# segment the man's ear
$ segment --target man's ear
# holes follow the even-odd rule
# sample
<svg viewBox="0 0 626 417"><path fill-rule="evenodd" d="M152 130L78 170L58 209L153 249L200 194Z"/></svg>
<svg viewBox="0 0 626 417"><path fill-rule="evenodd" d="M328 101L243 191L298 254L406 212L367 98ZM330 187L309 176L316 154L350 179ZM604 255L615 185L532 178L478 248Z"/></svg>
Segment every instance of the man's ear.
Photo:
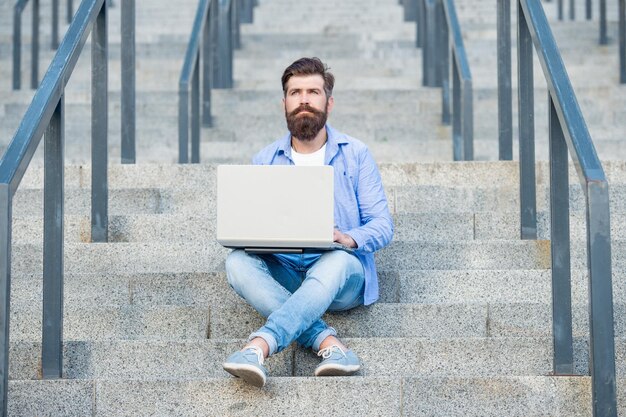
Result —
<svg viewBox="0 0 626 417"><path fill-rule="evenodd" d="M283 112L286 112L286 106L285 97L283 97L282 100L282 108Z"/></svg>
<svg viewBox="0 0 626 417"><path fill-rule="evenodd" d="M330 114L334 106L334 98L332 95L330 98L329 96L327 107L327 113Z"/></svg>

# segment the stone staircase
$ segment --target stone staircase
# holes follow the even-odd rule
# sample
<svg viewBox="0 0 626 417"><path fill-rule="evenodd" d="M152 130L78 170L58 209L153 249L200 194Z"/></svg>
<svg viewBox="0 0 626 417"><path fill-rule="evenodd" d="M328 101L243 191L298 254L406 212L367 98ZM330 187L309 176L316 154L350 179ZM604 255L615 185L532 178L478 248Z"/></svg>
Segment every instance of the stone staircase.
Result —
<svg viewBox="0 0 626 417"><path fill-rule="evenodd" d="M589 376L552 377L552 363L548 171L546 162L538 163L539 241L519 241L517 164L513 162L451 162L450 128L440 126L440 90L421 88L421 52L413 47L415 24L402 22L402 11L395 0L293 2L285 0L263 0L255 10L255 24L242 26L242 49L235 54L235 89L213 91L214 128L202 130L201 165L177 165L177 81L196 0L177 2L137 2L138 165L119 165L119 8L111 8L110 123L110 244L89 244L89 53L81 60L67 92L66 153L71 165L66 168L64 380L40 380L42 269L42 166L37 154L14 201L9 408L10 416L196 416L307 415L358 416L591 416L591 385ZM223 264L227 251L215 242L215 167L217 163L248 163L253 153L285 132L279 76L286 65L307 54L320 56L336 73L335 109L329 120L337 128L366 141L378 161L397 230L392 244L377 255L382 297L377 304L325 317L363 360L360 375L348 378L312 378L317 356L294 345L268 361L271 378L261 391L225 374L220 364L261 322L261 318L233 293L226 282ZM595 45L596 25L564 22L554 26L593 138L599 137L598 146L611 187L618 411L623 415L626 344L626 240L626 159L619 145L624 99L616 82L616 55ZM479 159L494 160L497 155L495 44L495 8L480 0L457 0L475 81L476 154ZM572 168L570 182L575 353L577 373L586 374L588 369L587 286L583 197ZM32 91L14 92L0 85L0 140L5 147L32 96ZM537 96L537 158L547 156L547 130L539 119L547 97L539 84ZM572 32L588 43L584 60ZM10 68L9 54L2 54L1 68ZM9 30L3 13L2 40Z"/></svg>

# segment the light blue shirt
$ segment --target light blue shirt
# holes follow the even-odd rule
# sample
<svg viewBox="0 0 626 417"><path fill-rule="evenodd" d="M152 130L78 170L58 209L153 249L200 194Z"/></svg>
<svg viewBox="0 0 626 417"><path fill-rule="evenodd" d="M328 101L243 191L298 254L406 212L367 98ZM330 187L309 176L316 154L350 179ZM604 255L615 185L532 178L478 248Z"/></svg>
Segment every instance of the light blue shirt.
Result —
<svg viewBox="0 0 626 417"><path fill-rule="evenodd" d="M335 223L340 231L351 236L358 246L354 251L364 267L365 275L364 305L373 304L379 297L379 287L373 252L389 244L393 235L393 224L378 168L366 145L356 139L337 131L327 124L327 138L324 164L334 167L334 213ZM261 150L251 161L256 165L294 165L291 155L291 133Z"/></svg>

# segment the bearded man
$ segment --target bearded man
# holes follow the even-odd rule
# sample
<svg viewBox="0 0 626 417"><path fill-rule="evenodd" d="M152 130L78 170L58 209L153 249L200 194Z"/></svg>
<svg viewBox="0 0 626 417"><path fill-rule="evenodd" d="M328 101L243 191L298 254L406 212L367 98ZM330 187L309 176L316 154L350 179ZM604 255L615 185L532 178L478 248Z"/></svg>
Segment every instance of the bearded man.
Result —
<svg viewBox="0 0 626 417"><path fill-rule="evenodd" d="M360 362L356 354L338 339L336 330L325 323L321 318L326 311L340 311L374 303L379 297L378 282L373 253L391 242L393 234L393 225L378 169L367 147L358 140L339 132L326 123L334 104L333 95L334 77L318 58L301 58L286 68L281 79L284 94L283 103L289 134L260 151L253 159L253 164L268 165L330 165L334 167L334 207L335 222L334 241L352 249L296 254L251 254L241 250L232 251L226 260L226 269L228 281L235 291L262 315L267 318L265 325L251 334L243 349L232 354L223 365L226 371L256 386L264 386L268 373L263 365L265 358L286 348L294 341L306 348L312 348L323 360L315 370L315 376L342 376L354 374L360 369Z"/></svg>

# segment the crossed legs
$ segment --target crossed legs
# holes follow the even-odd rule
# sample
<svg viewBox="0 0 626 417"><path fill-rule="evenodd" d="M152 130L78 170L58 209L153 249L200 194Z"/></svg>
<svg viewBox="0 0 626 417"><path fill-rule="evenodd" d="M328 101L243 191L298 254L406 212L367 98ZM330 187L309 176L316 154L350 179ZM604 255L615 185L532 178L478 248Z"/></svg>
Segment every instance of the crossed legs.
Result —
<svg viewBox="0 0 626 417"><path fill-rule="evenodd" d="M234 250L226 260L226 269L229 282L236 292L263 316L267 318L266 324L251 335L250 340L262 346L264 341L268 349L263 353L268 356L281 351L295 340L304 347L317 351L325 347L323 342L329 337L332 342L337 332L320 318L327 310L334 311L351 309L363 303L364 274L362 265L356 256L343 251L331 251L325 252L309 266L305 264L291 268L286 266L271 255L253 255L240 250Z"/></svg>

